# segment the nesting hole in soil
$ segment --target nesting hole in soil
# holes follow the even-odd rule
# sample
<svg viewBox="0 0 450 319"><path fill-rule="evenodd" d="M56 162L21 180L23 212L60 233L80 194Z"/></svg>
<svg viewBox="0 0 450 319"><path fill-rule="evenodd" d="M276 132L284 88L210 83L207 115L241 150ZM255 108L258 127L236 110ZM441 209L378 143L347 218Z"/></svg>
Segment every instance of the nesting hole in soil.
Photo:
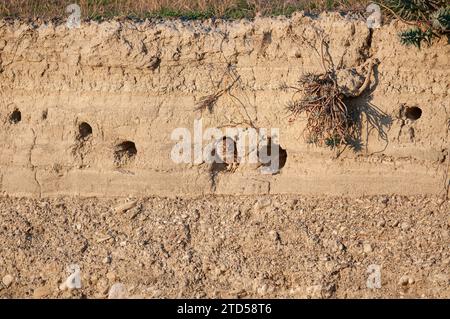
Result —
<svg viewBox="0 0 450 319"><path fill-rule="evenodd" d="M407 119L413 120L417 120L422 116L422 112L421 108L417 107L407 107L405 111L405 115Z"/></svg>
<svg viewBox="0 0 450 319"><path fill-rule="evenodd" d="M216 178L220 172L227 172L230 167L233 163L237 163L237 145L235 140L230 137L225 136L217 140L211 154L214 158L211 168L211 186L215 191L216 183Z"/></svg>
<svg viewBox="0 0 450 319"><path fill-rule="evenodd" d="M258 156L262 164L262 166L269 168L272 166L272 160L268 161L263 157L267 156L267 158L271 159L272 155L272 149L277 150L278 150L278 155L274 154L274 156L278 156L278 171L282 169L285 165L287 161L287 151L278 144L273 142L269 137L267 144L259 148L258 152ZM273 172L276 173L278 172Z"/></svg>
<svg viewBox="0 0 450 319"><path fill-rule="evenodd" d="M137 153L137 149L135 143L131 141L126 141L116 145L114 153L115 164L119 166L123 165L134 159Z"/></svg>
<svg viewBox="0 0 450 319"><path fill-rule="evenodd" d="M79 126L79 132L78 139L81 140L85 140L91 136L93 131L91 125L85 122L82 122Z"/></svg>
<svg viewBox="0 0 450 319"><path fill-rule="evenodd" d="M223 138L219 139L216 143L215 149L215 153L220 162L224 163L229 164L233 163L237 161L237 147L236 142L233 138L225 136Z"/></svg>
<svg viewBox="0 0 450 319"><path fill-rule="evenodd" d="M9 118L10 123L15 124L19 123L21 120L21 112L17 109L15 109L11 114Z"/></svg>

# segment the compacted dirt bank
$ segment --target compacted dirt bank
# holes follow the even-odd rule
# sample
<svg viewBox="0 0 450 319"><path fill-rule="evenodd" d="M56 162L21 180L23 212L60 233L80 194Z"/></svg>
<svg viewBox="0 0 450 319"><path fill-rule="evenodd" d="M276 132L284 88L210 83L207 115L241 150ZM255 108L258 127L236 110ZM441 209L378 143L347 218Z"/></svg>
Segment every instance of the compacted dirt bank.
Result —
<svg viewBox="0 0 450 319"><path fill-rule="evenodd" d="M449 248L450 214L450 203L436 197L411 197L387 196L352 198L287 196L233 197L208 196L196 198L97 199L64 198L54 199L15 199L7 197L0 198L0 297L46 298L50 297L103 298L110 296L149 298L180 297L193 298L212 297L251 298L256 297L317 298L435 297L450 298L450 252ZM61 290L60 286L70 274L67 268L74 263L80 267L81 289ZM367 289L368 269L380 266L381 289Z"/></svg>
<svg viewBox="0 0 450 319"><path fill-rule="evenodd" d="M83 22L80 28L69 28L64 24L0 20L0 298L107 298L111 297L162 298L339 298L450 297L450 214L449 191L450 132L449 45L444 38L420 49L401 45L397 35L407 27L398 21L386 22L380 29L369 29L366 20L350 14L326 13L316 16L298 13L289 18L257 17L253 20L228 21L217 19L202 21L167 20ZM335 137L322 145L306 134L312 122L304 114L296 115L288 108L297 99L299 79L330 74L331 68L337 77L333 87L349 99L346 106L355 137L337 148ZM238 155L224 167L202 160L205 131L215 128L235 142L246 140L226 129L264 130L278 129L280 172L262 175L259 163L236 163ZM200 150L181 163L173 160L172 152L177 143ZM189 138L179 141L172 136L181 129ZM259 143L252 151L263 150Z"/></svg>
<svg viewBox="0 0 450 319"><path fill-rule="evenodd" d="M450 47L445 38L421 49L402 46L397 36L406 26L394 21L378 29L369 29L364 19L332 13L324 13L316 17L298 13L291 18L260 18L236 21L213 20L201 21L112 21L83 23L81 27L69 29L65 24L44 23L34 24L17 21L0 21L0 124L0 194L20 197L47 197L70 196L93 197L147 196L258 195L297 194L319 196L323 194L361 196L370 194L437 195L448 188L450 90L448 84ZM353 118L355 134L337 158L332 139L320 147L308 134L307 117L303 114L295 116L286 108L300 95L295 90L302 75L324 73L320 46L326 46L326 59L336 68L337 86L349 95L360 90L370 69L370 86L358 97L349 99L348 108ZM279 129L279 144L286 155L278 175L263 175L257 166L245 160L234 171L224 171L206 163L200 164L198 154L192 154L181 163L170 158L176 143L201 144L204 151L209 140L200 138L211 128L218 128L237 142L246 140L226 129L266 129L270 135L273 129ZM208 110L199 108L199 102L218 95ZM188 131L192 139L180 139L172 134L180 129Z"/></svg>

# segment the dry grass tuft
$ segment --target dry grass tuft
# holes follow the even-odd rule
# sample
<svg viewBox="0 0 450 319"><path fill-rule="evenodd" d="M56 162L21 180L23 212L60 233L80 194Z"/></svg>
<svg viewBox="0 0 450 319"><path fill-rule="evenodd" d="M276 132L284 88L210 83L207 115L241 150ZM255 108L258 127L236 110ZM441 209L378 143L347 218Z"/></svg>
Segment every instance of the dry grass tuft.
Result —
<svg viewBox="0 0 450 319"><path fill-rule="evenodd" d="M168 0L39 0L5 0L0 3L0 17L55 19L67 18L65 9L69 4L76 3L81 7L83 19L106 19L114 17L155 18L175 18L202 19L214 17L220 17L232 19L251 18L257 14L266 15L289 15L298 10L313 11L317 12L327 10L341 10L348 11L353 10L360 11L364 9L368 1L364 0L180 0L176 1Z"/></svg>
<svg viewBox="0 0 450 319"><path fill-rule="evenodd" d="M305 112L307 119L306 131L307 129L307 138L310 142L315 143L320 145L324 143L328 146L334 147L348 140L349 136L353 135L353 129L352 121L347 107L343 100L344 96L330 73L318 75L308 73L302 76L298 81L303 98L291 101L287 108L295 118Z"/></svg>

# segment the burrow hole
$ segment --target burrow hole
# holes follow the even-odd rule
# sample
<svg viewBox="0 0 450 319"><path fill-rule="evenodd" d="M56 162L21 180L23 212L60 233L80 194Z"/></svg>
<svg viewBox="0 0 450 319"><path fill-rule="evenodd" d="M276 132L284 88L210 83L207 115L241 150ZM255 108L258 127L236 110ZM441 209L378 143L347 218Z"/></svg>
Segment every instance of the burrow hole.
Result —
<svg viewBox="0 0 450 319"><path fill-rule="evenodd" d="M258 149L258 157L261 162L262 166L269 168L272 168L272 160L267 160L272 158L272 149L277 150L278 152L277 156L278 164L278 171L275 166L274 174L279 172L285 165L287 161L287 151L278 144L274 142L273 143L271 138L268 138L267 144L266 144L262 146ZM267 156L267 158L263 157Z"/></svg>
<svg viewBox="0 0 450 319"><path fill-rule="evenodd" d="M85 122L83 122L79 124L79 130L78 139L81 140L85 140L89 138L92 134L93 131L91 125Z"/></svg>
<svg viewBox="0 0 450 319"><path fill-rule="evenodd" d="M11 114L9 118L9 122L13 124L16 124L20 122L21 120L21 112L17 109L15 109Z"/></svg>
<svg viewBox="0 0 450 319"><path fill-rule="evenodd" d="M214 151L219 161L224 163L229 164L233 163L237 161L237 147L236 142L233 138L226 136L222 137L224 138L219 139L216 143Z"/></svg>
<svg viewBox="0 0 450 319"><path fill-rule="evenodd" d="M114 160L116 165L119 166L123 165L129 162L133 159L134 159L137 153L137 149L135 143L131 141L125 141L120 143L115 146L114 155Z"/></svg>
<svg viewBox="0 0 450 319"><path fill-rule="evenodd" d="M231 164L236 163L238 159L237 156L237 145L236 141L232 138L228 136L224 136L216 141L211 155L213 156L214 160L211 167L211 187L214 192L216 188L216 178L220 172L227 172L227 171Z"/></svg>
<svg viewBox="0 0 450 319"><path fill-rule="evenodd" d="M415 106L413 107L407 107L405 111L405 114L406 118L414 121L419 119L422 115L422 111L421 108Z"/></svg>
<svg viewBox="0 0 450 319"><path fill-rule="evenodd" d="M227 171L230 164L237 162L237 147L236 142L232 137L224 136L216 141L211 155L213 156L214 160L211 167L213 186L215 182L215 177L218 173Z"/></svg>

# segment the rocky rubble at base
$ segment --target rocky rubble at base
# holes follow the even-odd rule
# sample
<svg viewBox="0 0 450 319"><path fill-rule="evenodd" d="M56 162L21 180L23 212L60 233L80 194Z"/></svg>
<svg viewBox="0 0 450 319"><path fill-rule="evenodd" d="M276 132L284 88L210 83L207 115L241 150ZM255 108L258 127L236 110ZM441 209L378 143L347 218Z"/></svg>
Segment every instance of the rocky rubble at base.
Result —
<svg viewBox="0 0 450 319"><path fill-rule="evenodd" d="M352 198L283 196L260 197L250 196L223 197L219 196L180 198L87 199L63 198L34 200L4 197L0 199L0 298L150 298L173 297L199 298L203 297L258 298L279 297L289 298L410 297L450 298L450 236L450 203L437 197L411 197L387 196ZM368 268L380 266L381 288L367 289ZM60 289L71 273L69 268L79 266L80 288ZM116 209L132 201L127 210Z"/></svg>

